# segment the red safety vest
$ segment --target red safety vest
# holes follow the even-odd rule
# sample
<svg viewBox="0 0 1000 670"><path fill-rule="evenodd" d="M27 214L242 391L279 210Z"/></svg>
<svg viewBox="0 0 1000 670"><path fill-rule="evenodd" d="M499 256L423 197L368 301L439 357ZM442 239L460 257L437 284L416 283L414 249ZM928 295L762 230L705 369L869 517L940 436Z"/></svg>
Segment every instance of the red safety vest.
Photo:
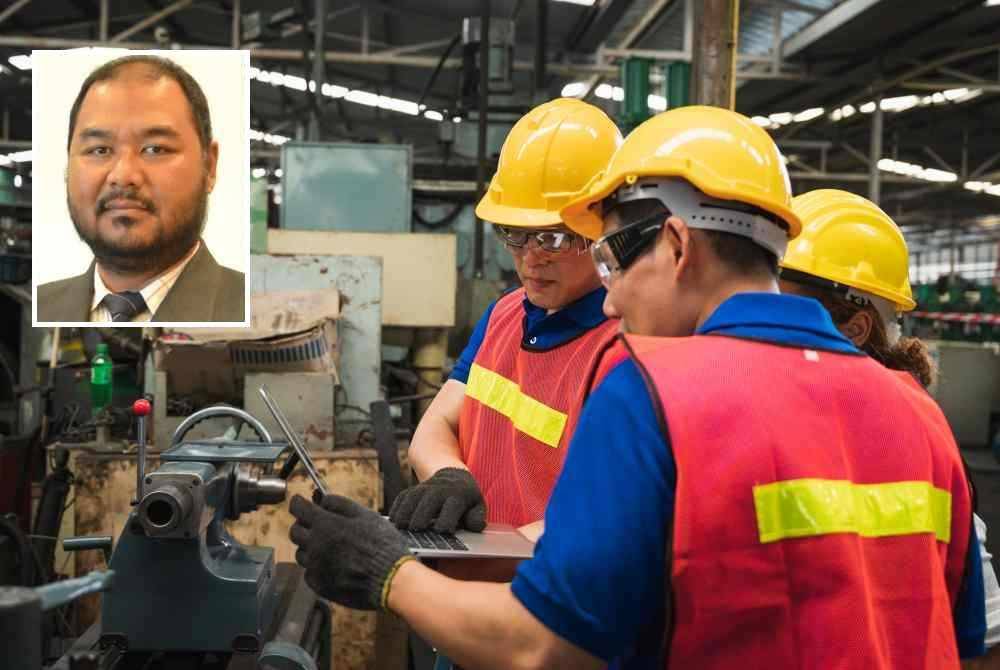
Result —
<svg viewBox="0 0 1000 670"><path fill-rule="evenodd" d="M908 374L891 372L867 357L780 346L720 336L665 339L628 336L626 345L654 388L677 468L670 574L672 631L667 644L666 667L711 669L938 669L959 667L952 612L963 577L971 526L971 492L957 446L941 410Z"/></svg>
<svg viewBox="0 0 1000 670"><path fill-rule="evenodd" d="M564 344L542 351L533 351L522 346L524 335L524 289L519 289L504 296L496 303L467 381L466 395L459 421L459 439L463 460L479 484L487 504L489 522L521 526L541 519L564 460L566 451L602 351L614 341L618 328L618 320L608 320Z"/></svg>

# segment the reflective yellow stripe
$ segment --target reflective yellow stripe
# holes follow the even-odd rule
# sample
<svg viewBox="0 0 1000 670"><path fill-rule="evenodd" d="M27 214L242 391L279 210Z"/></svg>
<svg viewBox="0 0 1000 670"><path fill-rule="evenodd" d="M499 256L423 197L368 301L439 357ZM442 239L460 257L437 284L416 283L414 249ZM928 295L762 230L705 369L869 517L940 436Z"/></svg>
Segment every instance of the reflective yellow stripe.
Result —
<svg viewBox="0 0 1000 670"><path fill-rule="evenodd" d="M554 409L523 393L518 384L496 373L474 363L470 371L466 389L466 395L499 412L509 418L518 430L553 448L557 448L567 420L567 415Z"/></svg>
<svg viewBox="0 0 1000 670"><path fill-rule="evenodd" d="M754 486L753 491L760 543L768 543L787 538L804 537L838 533L855 533L865 537L880 537L932 532L942 542L950 542L951 510L951 494L927 482L913 481L863 485L841 480L799 479Z"/></svg>

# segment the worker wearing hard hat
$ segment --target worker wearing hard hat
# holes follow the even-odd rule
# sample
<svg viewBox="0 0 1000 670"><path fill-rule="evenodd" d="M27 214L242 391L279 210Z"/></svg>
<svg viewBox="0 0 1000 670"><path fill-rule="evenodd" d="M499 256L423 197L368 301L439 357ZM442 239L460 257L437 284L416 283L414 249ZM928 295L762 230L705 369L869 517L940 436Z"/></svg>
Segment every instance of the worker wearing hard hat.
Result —
<svg viewBox="0 0 1000 670"><path fill-rule="evenodd" d="M511 254L522 286L493 302L479 322L452 373L420 421L409 449L409 461L421 483L403 492L391 507L390 517L398 526L414 530L454 531L458 526L479 532L487 521L523 527L540 521L565 456L569 438L583 403L586 380L601 352L614 337L618 326L602 313L605 293L588 254L589 240L564 227L558 209L592 181L622 141L620 131L602 110L576 99L557 99L534 108L514 125L502 147L497 171L476 210L477 216L490 223Z"/></svg>
<svg viewBox="0 0 1000 670"><path fill-rule="evenodd" d="M958 668L958 654L952 611L965 597L982 604L982 590L964 576L970 549L971 493L946 420L926 392L860 353L816 301L778 294L777 261L802 226L792 209L787 173L777 148L766 132L739 114L718 108L688 107L665 112L640 125L616 152L602 178L560 211L568 226L581 235L602 236L591 249L608 291L605 313L621 317L626 336L609 354L621 359L588 398L546 513L546 533L510 585L451 581L411 560L402 537L378 515L341 496L328 496L318 506L296 496L290 510L299 518L291 533L310 584L331 600L393 610L464 667L600 667L615 659L622 667L773 668Z"/></svg>
<svg viewBox="0 0 1000 670"><path fill-rule="evenodd" d="M791 207L803 222L803 232L790 243L780 265L781 292L815 298L826 308L838 329L861 350L890 369L908 373L925 387L933 383L936 373L935 365L924 343L917 338L901 336L900 315L916 307L908 277L909 257L906 242L900 230L888 215L871 201L850 192L833 189L818 189L793 198ZM974 515L986 608L966 608L958 640L964 658L972 658L985 631L985 643L993 648L979 666L972 661L962 667L1000 667L1000 591L1000 587L985 544L986 524L978 515ZM969 569L966 579L976 578L976 570ZM985 621L977 617L986 614Z"/></svg>

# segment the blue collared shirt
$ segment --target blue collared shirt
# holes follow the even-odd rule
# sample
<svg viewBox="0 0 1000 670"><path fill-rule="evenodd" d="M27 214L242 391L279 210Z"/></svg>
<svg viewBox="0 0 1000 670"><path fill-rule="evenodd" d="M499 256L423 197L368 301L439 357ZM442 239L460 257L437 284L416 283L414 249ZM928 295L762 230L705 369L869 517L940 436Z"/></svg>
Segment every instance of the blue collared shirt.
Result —
<svg viewBox="0 0 1000 670"><path fill-rule="evenodd" d="M564 308L550 314L543 308L534 305L525 297L523 301L524 315L524 334L521 347L535 351L544 351L558 346L605 322L607 318L603 312L603 304L607 291L601 287L578 299ZM472 364L483 341L490 317L496 304L496 300L488 308L475 327L470 339L453 368L450 378L466 384Z"/></svg>
<svg viewBox="0 0 1000 670"><path fill-rule="evenodd" d="M513 593L530 612L553 632L619 668L655 667L656 659L641 650L654 649L663 632L664 570L667 525L673 514L676 469L668 439L661 431L647 387L635 363L628 358L611 371L585 405L562 471L546 512L546 528L532 559L521 564L512 585ZM827 311L816 300L786 295L751 293L732 296L697 330L699 334L720 334L843 353L860 353L835 327ZM971 542L965 587L955 613L956 632L963 658L983 654L985 619L982 574L977 542Z"/></svg>

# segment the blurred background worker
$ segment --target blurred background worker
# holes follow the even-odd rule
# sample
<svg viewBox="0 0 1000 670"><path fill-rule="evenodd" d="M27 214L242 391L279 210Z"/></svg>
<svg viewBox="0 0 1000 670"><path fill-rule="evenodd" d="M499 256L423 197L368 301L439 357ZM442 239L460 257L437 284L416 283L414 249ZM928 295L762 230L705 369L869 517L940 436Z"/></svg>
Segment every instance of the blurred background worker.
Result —
<svg viewBox="0 0 1000 670"><path fill-rule="evenodd" d="M454 531L458 526L479 532L487 521L523 526L540 521L564 459L569 438L583 403L586 381L600 353L614 337L618 326L603 315L604 292L588 253L589 241L563 226L559 208L592 181L621 142L621 133L603 111L576 99L558 99L536 107L517 122L502 147L497 170L475 214L492 223L511 254L522 286L492 303L478 323L451 376L419 422L409 449L409 461L421 483L399 495L389 515L398 526L416 530ZM524 532L537 537L540 524Z"/></svg>
<svg viewBox="0 0 1000 670"><path fill-rule="evenodd" d="M793 198L792 209L802 219L803 232L790 243L781 264L781 292L815 298L827 309L838 329L861 350L890 369L908 372L925 387L933 383L936 373L934 362L922 341L914 337L902 337L899 325L901 314L915 308L909 278L909 256L906 243L899 229L889 216L871 201L852 193L835 189L818 189ZM985 643L991 650L987 656L962 663L964 668L1000 668L1000 647L995 646L1000 639L1000 587L985 544L987 528L977 513L974 517L982 564L986 612L986 623L969 622L965 630L985 630Z"/></svg>
<svg viewBox="0 0 1000 670"><path fill-rule="evenodd" d="M738 113L696 106L667 111L640 125L616 152L600 180L560 212L570 228L595 241L591 251L608 292L604 310L629 334L608 354L621 359L587 400L546 514L546 533L510 585L453 581L414 562L396 531L376 514L340 496L329 496L318 506L297 497L291 509L299 521L291 531L310 584L327 597L356 607L387 607L465 667L599 667L612 662L624 667L773 668L957 668L959 655L982 653L982 640L955 629L957 623L982 618L983 588L972 526L972 496L956 446L941 411L917 383L869 359L837 330L825 309L814 300L778 294L778 259L800 231L781 154L766 132Z"/></svg>

